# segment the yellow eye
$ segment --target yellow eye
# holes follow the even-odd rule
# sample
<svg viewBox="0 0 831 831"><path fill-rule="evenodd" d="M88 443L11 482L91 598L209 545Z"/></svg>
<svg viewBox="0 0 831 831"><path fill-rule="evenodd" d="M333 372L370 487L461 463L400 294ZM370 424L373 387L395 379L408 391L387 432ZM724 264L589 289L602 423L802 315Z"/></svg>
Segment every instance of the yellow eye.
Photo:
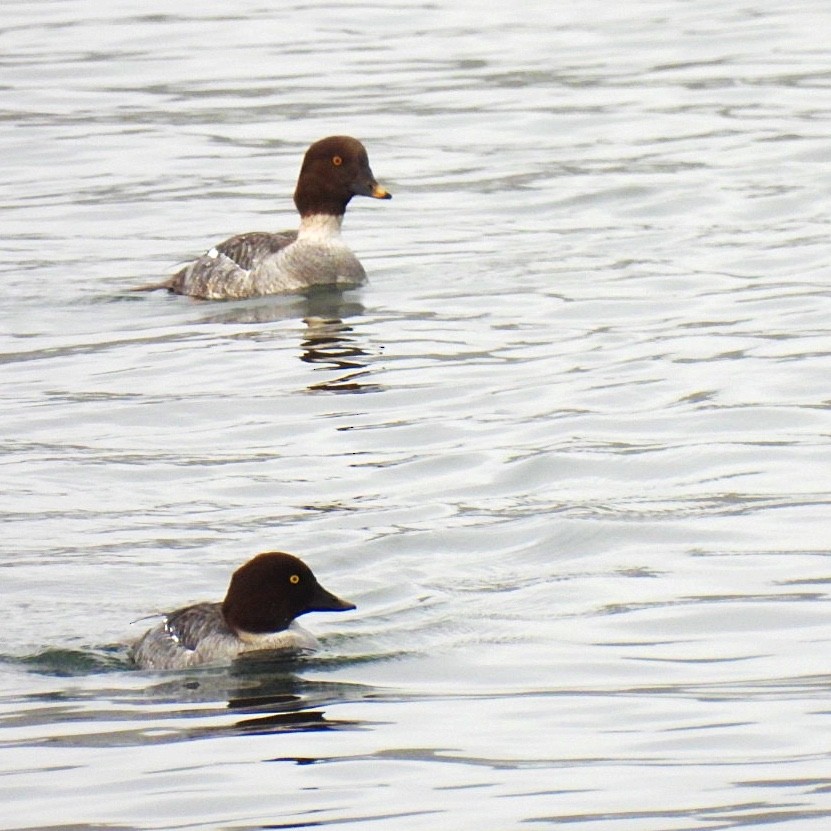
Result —
<svg viewBox="0 0 831 831"><path fill-rule="evenodd" d="M332 162L335 166L339 166L343 163L342 157L341 157L337 155L332 158Z"/></svg>
<svg viewBox="0 0 831 831"><path fill-rule="evenodd" d="M296 574L292 574L289 578L289 582L293 584L296 584L300 582L300 576Z"/></svg>

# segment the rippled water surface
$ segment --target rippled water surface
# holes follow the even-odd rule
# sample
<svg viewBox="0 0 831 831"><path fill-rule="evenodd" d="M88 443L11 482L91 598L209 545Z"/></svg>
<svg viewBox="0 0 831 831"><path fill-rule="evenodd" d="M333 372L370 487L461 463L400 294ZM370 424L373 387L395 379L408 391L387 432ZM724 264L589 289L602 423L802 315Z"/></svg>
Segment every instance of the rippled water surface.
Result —
<svg viewBox="0 0 831 831"><path fill-rule="evenodd" d="M825 829L831 821L828 605L831 485L829 241L831 97L826 1L512 3L489 9L478 3L121 3L6 0L2 15L0 401L3 636L0 663L2 829L240 829L316 827L482 829L556 827L624 831L750 828ZM353 201L344 232L371 276L367 288L346 294L215 303L131 292L233 232L292 227L294 179L306 145L332 132L360 136L392 202ZM329 588L359 604L356 612L303 619L324 643L320 654L296 661L153 675L129 668L122 644L144 631L144 615L223 594L231 571L258 551L279 548L302 555Z"/></svg>

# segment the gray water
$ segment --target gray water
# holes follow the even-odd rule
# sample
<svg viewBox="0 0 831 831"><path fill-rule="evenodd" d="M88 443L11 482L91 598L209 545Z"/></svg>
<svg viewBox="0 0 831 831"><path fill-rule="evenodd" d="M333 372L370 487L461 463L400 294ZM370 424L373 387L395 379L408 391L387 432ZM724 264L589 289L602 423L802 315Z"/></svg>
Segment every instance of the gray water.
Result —
<svg viewBox="0 0 831 831"><path fill-rule="evenodd" d="M256 829L260 828L495 829L561 827L603 831L757 828L824 829L831 821L828 604L831 484L829 232L831 225L831 7L823 0L725 2L450 3L121 3L6 0L0 25L2 263L0 427L3 629L0 657L0 826L4 829ZM307 144L333 132L359 136L393 201L353 200L343 232L371 276L367 288L346 294L215 303L130 292L234 232L292 227L294 179ZM328 588L358 603L357 612L303 618L324 649L304 660L155 675L129 668L123 645L147 626L144 615L223 595L230 573L255 552L283 548L305 558Z"/></svg>

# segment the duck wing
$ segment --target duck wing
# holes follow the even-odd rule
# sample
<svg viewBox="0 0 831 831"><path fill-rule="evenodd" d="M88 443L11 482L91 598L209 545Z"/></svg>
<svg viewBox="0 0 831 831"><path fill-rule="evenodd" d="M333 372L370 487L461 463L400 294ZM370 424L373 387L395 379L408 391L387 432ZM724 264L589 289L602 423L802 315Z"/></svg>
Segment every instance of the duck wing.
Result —
<svg viewBox="0 0 831 831"><path fill-rule="evenodd" d="M221 603L199 603L173 612L167 615L164 625L164 629L167 635L173 637L180 645L189 650L195 650L200 642L210 635L218 633L231 634L224 621L221 611Z"/></svg>
<svg viewBox="0 0 831 831"><path fill-rule="evenodd" d="M250 232L234 236L215 247L216 251L232 260L238 267L244 270L250 270L259 262L265 258L278 252L297 239L297 231L287 231L278 233L256 232Z"/></svg>
<svg viewBox="0 0 831 831"><path fill-rule="evenodd" d="M276 233L262 232L251 232L233 236L211 249L163 282L136 287L133 291L150 291L162 288L174 293L206 298L234 296L234 292L220 292L221 286L232 286L236 283L244 284L249 271L265 259L293 243L298 238L295 230ZM239 296L247 296L241 292Z"/></svg>

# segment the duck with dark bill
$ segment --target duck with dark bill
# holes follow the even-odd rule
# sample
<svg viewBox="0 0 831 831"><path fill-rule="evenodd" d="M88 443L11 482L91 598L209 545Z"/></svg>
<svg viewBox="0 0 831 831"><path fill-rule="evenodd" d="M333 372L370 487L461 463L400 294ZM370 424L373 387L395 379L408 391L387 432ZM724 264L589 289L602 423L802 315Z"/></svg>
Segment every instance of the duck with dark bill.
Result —
<svg viewBox="0 0 831 831"><path fill-rule="evenodd" d="M266 650L292 655L316 649L319 645L314 636L296 623L296 618L309 612L354 610L356 605L336 596L321 586L307 565L292 555L280 552L266 552L255 557L234 572L224 602L204 602L184 607L164 616L164 620L144 634L131 648L130 656L139 667L152 670L185 668L203 665L228 663L245 653Z"/></svg>

